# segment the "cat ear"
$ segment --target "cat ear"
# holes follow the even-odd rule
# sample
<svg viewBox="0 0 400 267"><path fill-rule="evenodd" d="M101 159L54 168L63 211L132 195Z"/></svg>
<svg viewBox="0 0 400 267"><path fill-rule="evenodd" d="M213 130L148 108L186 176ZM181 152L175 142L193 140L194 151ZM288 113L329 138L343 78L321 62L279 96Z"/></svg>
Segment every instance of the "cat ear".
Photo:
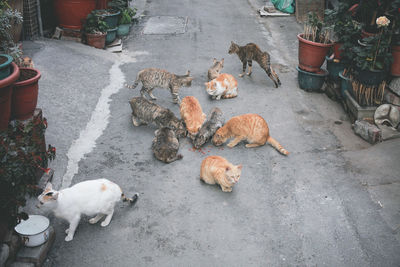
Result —
<svg viewBox="0 0 400 267"><path fill-rule="evenodd" d="M221 61L221 63L224 63L224 58L222 58Z"/></svg>
<svg viewBox="0 0 400 267"><path fill-rule="evenodd" d="M158 134L159 130L158 128L154 133L156 136Z"/></svg>
<svg viewBox="0 0 400 267"><path fill-rule="evenodd" d="M52 190L52 185L49 181L46 185L45 190Z"/></svg>
<svg viewBox="0 0 400 267"><path fill-rule="evenodd" d="M213 60L213 64L214 64L218 61L217 60L215 57Z"/></svg>
<svg viewBox="0 0 400 267"><path fill-rule="evenodd" d="M241 170L242 168L242 164L241 164L236 167Z"/></svg>
<svg viewBox="0 0 400 267"><path fill-rule="evenodd" d="M58 199L59 192L55 192L54 194L53 192L52 198L56 200Z"/></svg>

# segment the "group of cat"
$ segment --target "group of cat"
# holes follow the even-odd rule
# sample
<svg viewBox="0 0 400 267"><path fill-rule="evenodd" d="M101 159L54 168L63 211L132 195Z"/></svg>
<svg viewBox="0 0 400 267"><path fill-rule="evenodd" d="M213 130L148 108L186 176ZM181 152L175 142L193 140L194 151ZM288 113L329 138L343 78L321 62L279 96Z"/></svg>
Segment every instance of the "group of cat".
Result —
<svg viewBox="0 0 400 267"><path fill-rule="evenodd" d="M278 142L269 135L269 129L265 120L257 114L246 114L233 117L225 124L220 108L213 108L207 119L198 100L191 95L179 100L179 88L183 86L191 86L192 78L189 71L184 75L176 75L160 69L151 68L140 71L134 83L130 88L135 88L142 81L141 97L135 97L130 100L132 111L132 121L135 126L151 123L155 124L159 129L155 131L155 137L152 143L152 149L156 158L162 161L169 163L182 158L182 155L178 154L179 144L179 138L187 136L191 139L195 147L199 148L211 138L214 145L220 146L230 138L234 138L227 146L233 147L243 140L247 140L246 148L261 146L267 142L284 155L290 154ZM113 215L115 203L121 200L133 203L138 199L138 193L134 194L132 198L127 198L118 185L106 179L96 179L78 183L68 188L56 191L49 182L38 199L41 205L45 205L54 211L56 216L66 219L69 223L69 228L65 230L67 242L72 240L82 214L89 216L95 216L88 221L93 225L105 217L100 226L107 226L110 222ZM234 165L224 158L219 156L209 156L202 161L200 173L200 179L209 184L219 184L223 192L231 192L233 185L237 183L241 175L242 165ZM252 69L252 60L257 61L273 81L276 87L281 84L277 75L270 66L270 55L266 52L262 52L257 45L251 43L244 46L240 46L232 42L228 54L236 53L243 64L243 72L238 76L243 77L248 64L249 68L247 75L251 75ZM214 59L213 65L208 72L209 82L206 83L206 91L215 99L237 97L237 81L231 74L219 74L225 60L218 61ZM145 98L146 92L152 100L156 99L151 91L156 87L169 88L172 95L174 103L180 103L180 112L182 119L178 119L173 112L150 101Z"/></svg>
<svg viewBox="0 0 400 267"><path fill-rule="evenodd" d="M220 146L232 137L233 139L227 146L233 147L243 140L247 141L246 147L253 147L262 146L267 142L284 155L290 154L278 142L269 135L268 125L262 117L256 114L246 114L233 117L224 125L222 111L218 108L213 108L207 119L198 100L193 96L187 96L181 100L179 96L179 88L183 86L190 87L193 79L189 71L184 75L177 75L161 69L149 68L139 71L134 84L128 88L135 88L142 82L141 97L135 97L130 100L132 112L132 121L135 126L152 123L156 125L159 129L155 131L155 136L152 143L152 151L158 160L168 163L184 158L179 152L179 138L189 136L195 148L199 148L212 138L213 145ZM219 156L209 156L202 162L200 178L208 184L219 184L224 192L231 192L234 184L239 180L242 168L241 164L236 166ZM209 81L205 83L207 93L214 99L230 98L238 96L237 81L231 74L220 73L224 65L224 59L218 60L214 58L213 64L208 71L208 77ZM244 46L240 46L232 42L228 54L237 54L243 65L243 72L238 76L243 77L248 64L249 68L248 76L252 74L252 60L257 61L278 88L281 83L278 76L271 67L269 53L261 51L256 44L250 43ZM177 118L172 111L146 99L145 94L149 96L151 100L156 100L152 92L155 87L170 89L174 103L179 103L181 119Z"/></svg>

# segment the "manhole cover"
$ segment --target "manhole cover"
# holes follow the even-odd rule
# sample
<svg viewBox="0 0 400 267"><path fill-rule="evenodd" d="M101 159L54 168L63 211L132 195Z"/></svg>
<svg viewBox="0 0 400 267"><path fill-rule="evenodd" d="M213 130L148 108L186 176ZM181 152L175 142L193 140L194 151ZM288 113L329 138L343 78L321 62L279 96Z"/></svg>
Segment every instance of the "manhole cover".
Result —
<svg viewBox="0 0 400 267"><path fill-rule="evenodd" d="M144 28L143 33L144 34L182 34L186 32L187 17L162 16L158 16L154 17L151 17L147 22Z"/></svg>

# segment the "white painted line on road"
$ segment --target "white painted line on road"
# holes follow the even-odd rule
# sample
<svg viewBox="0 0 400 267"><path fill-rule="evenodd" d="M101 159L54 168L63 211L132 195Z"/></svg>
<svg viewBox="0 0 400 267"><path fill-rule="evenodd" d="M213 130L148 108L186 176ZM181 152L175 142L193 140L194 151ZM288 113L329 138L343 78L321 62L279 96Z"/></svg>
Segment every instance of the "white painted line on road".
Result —
<svg viewBox="0 0 400 267"><path fill-rule="evenodd" d="M116 62L111 68L109 72L110 74L110 84L102 90L100 97L94 110L91 115L90 119L86 126L80 133L79 138L72 142L72 144L67 153L68 161L67 169L62 179L62 188L66 188L70 186L74 175L78 173L79 167L79 162L84 158L86 154L90 153L96 145L96 141L102 134L109 122L110 112L110 103L111 99L110 97L124 87L125 77L120 68L121 62Z"/></svg>

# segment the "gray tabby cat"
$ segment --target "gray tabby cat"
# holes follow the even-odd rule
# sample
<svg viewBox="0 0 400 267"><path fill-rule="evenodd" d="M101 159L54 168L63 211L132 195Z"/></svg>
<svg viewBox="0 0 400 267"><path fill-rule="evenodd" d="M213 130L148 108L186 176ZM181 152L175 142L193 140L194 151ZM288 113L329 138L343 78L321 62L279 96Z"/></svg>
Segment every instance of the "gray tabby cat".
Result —
<svg viewBox="0 0 400 267"><path fill-rule="evenodd" d="M199 148L209 140L215 133L219 128L223 126L224 122L224 120L222 112L219 108L213 108L210 113L208 117L206 122L203 124L198 133L196 136L195 140L193 142L194 147L197 149Z"/></svg>
<svg viewBox="0 0 400 267"><path fill-rule="evenodd" d="M142 124L152 123L160 127L169 127L174 130L177 136L180 137L186 136L186 129L182 120L178 119L173 112L166 108L160 106L142 97L133 97L130 101L132 112L132 121L134 126L138 126Z"/></svg>
<svg viewBox="0 0 400 267"><path fill-rule="evenodd" d="M165 70L154 68L147 68L142 70L138 73L135 81L132 86L126 85L128 88L132 89L136 88L140 80L142 83L142 87L140 91L142 98L147 93L153 101L157 98L152 94L153 88L159 87L169 89L172 95L174 104L180 102L179 93L179 89L184 86L185 87L190 87L193 77L190 77L190 70L184 75L176 75Z"/></svg>
<svg viewBox="0 0 400 267"><path fill-rule="evenodd" d="M215 57L213 60L213 65L209 68L208 73L208 80L210 81L218 77L220 73L220 72L224 66L224 58L221 59L221 61L217 61L217 60Z"/></svg>
<svg viewBox="0 0 400 267"><path fill-rule="evenodd" d="M184 157L180 154L177 154L179 149L179 142L176 136L175 132L168 127L163 127L155 131L155 137L152 143L152 150L154 154L157 159L166 163L170 163L176 160L182 159Z"/></svg>

